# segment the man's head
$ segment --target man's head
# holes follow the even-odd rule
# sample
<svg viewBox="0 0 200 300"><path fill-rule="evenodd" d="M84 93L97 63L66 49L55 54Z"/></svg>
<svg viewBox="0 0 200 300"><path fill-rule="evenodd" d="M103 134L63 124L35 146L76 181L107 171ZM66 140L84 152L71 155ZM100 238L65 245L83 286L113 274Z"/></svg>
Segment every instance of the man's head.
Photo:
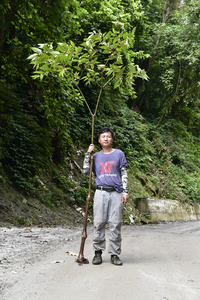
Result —
<svg viewBox="0 0 200 300"><path fill-rule="evenodd" d="M103 133L110 132L113 140L114 136L112 129L111 129L108 127L102 127L99 132L99 137L100 139L100 135Z"/></svg>
<svg viewBox="0 0 200 300"><path fill-rule="evenodd" d="M103 150L104 149L111 149L111 147L113 140L113 131L108 127L103 127L99 132L99 142L101 145Z"/></svg>

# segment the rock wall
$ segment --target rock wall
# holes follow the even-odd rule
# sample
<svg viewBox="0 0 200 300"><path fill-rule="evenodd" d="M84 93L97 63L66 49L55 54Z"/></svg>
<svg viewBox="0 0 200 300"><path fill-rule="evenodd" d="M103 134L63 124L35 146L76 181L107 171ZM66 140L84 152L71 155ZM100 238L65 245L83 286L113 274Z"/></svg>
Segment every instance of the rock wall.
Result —
<svg viewBox="0 0 200 300"><path fill-rule="evenodd" d="M137 207L139 211L143 214L150 215L152 221L161 221L188 220L199 220L200 218L200 205L196 203L192 206L188 204L184 204L178 201L179 200L162 199L142 198L138 198L136 199L137 203Z"/></svg>

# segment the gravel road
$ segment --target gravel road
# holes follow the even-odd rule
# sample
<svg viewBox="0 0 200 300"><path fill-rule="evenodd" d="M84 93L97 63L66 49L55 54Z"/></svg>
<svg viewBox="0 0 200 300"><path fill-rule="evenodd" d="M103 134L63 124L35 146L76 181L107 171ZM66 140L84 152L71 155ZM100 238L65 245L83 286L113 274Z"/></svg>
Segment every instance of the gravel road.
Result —
<svg viewBox="0 0 200 300"><path fill-rule="evenodd" d="M123 260L123 266L115 266L109 263L110 258L106 251L103 255L103 264L95 267L91 263L93 257L92 244L92 227L88 227L88 237L85 244L85 257L89 259L90 263L86 265L80 266L75 262L76 256L71 255L79 252L82 228L57 227L41 228L0 228L0 299L5 300L87 300L126 300L130 299L139 300L173 300L177 299L184 300L200 300L200 278L199 274L200 258L200 221L193 222L174 222L166 224L156 224L140 226L123 226L122 233L123 238L121 259ZM106 235L108 240L108 229Z"/></svg>

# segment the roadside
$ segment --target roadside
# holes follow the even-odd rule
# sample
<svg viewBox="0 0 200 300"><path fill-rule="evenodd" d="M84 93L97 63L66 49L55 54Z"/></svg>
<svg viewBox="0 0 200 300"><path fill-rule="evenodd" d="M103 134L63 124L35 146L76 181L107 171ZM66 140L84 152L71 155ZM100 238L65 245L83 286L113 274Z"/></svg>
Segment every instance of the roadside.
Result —
<svg viewBox="0 0 200 300"><path fill-rule="evenodd" d="M15 284L21 279L21 274L26 274L26 270L32 266L37 262L44 260L47 255L55 250L64 246L68 247L73 241L81 237L82 228L78 227L64 226L52 227L47 227L9 227L1 227L0 230L0 295L6 290L10 288Z"/></svg>
<svg viewBox="0 0 200 300"><path fill-rule="evenodd" d="M121 257L124 263L122 267L117 267L110 264L110 256L105 252L103 256L103 264L99 266L92 266L91 261L93 256L92 243L92 225L88 229L88 237L86 241L84 254L89 260L90 264L79 266L75 261L77 257L69 255L69 251L77 254L80 246L82 227L48 227L0 228L0 248L1 252L0 271L1 290L0 295L2 300L60 300L77 299L90 300L96 299L115 300L127 299L142 300L150 299L159 300L200 300L200 286L199 271L200 257L199 253L200 243L200 221L181 222L177 221L164 224L153 224L141 226L122 226L122 233L123 240ZM108 228L106 234L108 241Z"/></svg>

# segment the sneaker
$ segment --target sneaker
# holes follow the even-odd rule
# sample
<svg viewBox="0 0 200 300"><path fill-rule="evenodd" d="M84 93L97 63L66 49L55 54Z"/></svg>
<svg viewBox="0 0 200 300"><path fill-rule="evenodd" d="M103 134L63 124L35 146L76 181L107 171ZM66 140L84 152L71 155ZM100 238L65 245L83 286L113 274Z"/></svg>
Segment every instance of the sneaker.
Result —
<svg viewBox="0 0 200 300"><path fill-rule="evenodd" d="M111 259L110 262L115 265L120 266L123 264L119 257L116 255L111 255Z"/></svg>
<svg viewBox="0 0 200 300"><path fill-rule="evenodd" d="M100 265L102 262L102 258L100 253L95 253L95 255L92 261L92 264L95 265Z"/></svg>

